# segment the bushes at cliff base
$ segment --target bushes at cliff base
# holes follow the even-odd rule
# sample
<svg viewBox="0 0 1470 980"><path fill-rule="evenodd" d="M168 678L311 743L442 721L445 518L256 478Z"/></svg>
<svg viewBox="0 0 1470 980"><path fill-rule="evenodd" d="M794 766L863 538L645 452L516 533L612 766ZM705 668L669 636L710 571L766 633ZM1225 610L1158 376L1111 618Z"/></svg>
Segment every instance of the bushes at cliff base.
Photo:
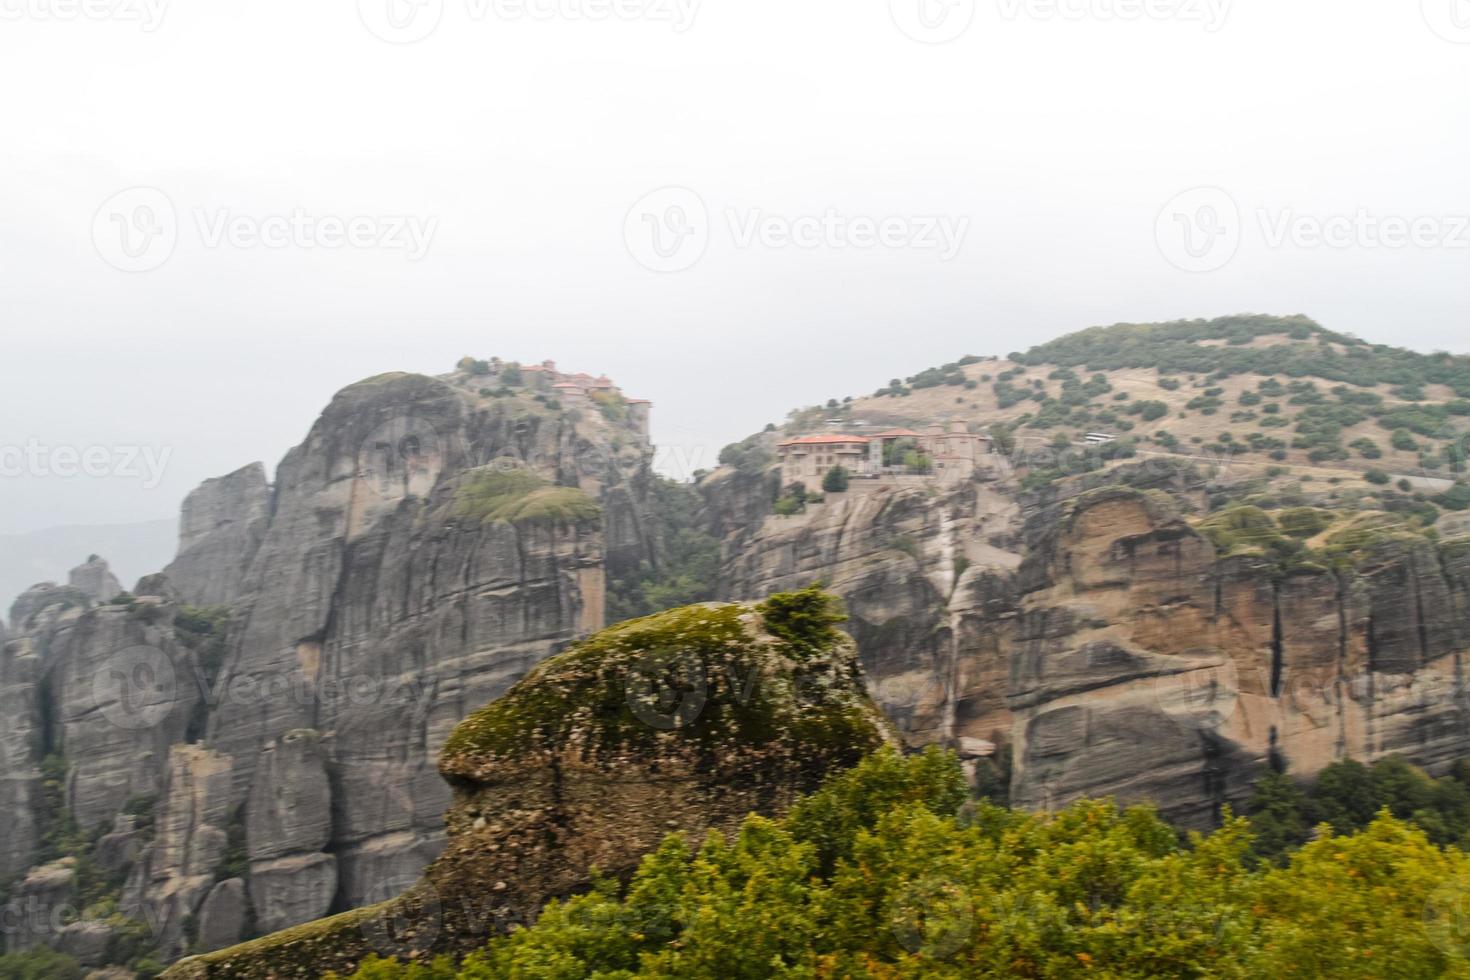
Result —
<svg viewBox="0 0 1470 980"><path fill-rule="evenodd" d="M1470 977L1470 937L1460 932L1458 911L1470 892L1470 859L1454 848L1438 848L1421 832L1384 811L1358 834L1343 837L1324 827L1282 867L1255 866L1247 820L1231 817L1216 833L1183 839L1147 807L1121 810L1109 802L1081 801L1053 815L1024 814L984 804L966 804L957 764L936 752L907 760L885 752L832 781L780 821L750 817L732 839L713 834L701 843L670 835L625 888L604 879L589 893L549 905L536 925L493 942L457 966L444 959L424 966L370 960L355 975L362 980L613 978L964 978L980 976L1069 977Z"/></svg>

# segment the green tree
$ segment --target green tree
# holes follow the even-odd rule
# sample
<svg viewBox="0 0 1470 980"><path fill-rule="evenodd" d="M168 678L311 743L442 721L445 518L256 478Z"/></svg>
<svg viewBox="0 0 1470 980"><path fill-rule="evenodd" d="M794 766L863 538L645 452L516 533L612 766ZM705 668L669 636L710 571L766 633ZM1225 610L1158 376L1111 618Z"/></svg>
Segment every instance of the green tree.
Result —
<svg viewBox="0 0 1470 980"><path fill-rule="evenodd" d="M846 491L849 486L849 478L847 470L841 466L833 466L824 476L822 487L824 492L833 493Z"/></svg>
<svg viewBox="0 0 1470 980"><path fill-rule="evenodd" d="M1052 814L1023 814L984 803L962 805L966 788L955 759L933 752L909 759L884 751L829 782L779 820L750 816L731 837L713 832L696 845L671 835L643 861L626 888L600 879L588 893L548 904L535 925L494 940L452 972L445 961L413 966L371 960L357 973L360 980L564 980L834 978L941 980L1014 976L1043 978L1470 977L1459 913L1470 875L1470 859L1455 848L1438 848L1422 833L1384 811L1353 836L1324 833L1279 865L1249 866L1250 822L1230 817L1214 834L1181 836L1146 807L1121 810L1107 801L1080 801ZM1286 784L1276 779L1262 792L1263 810L1289 818L1293 799Z"/></svg>
<svg viewBox="0 0 1470 980"><path fill-rule="evenodd" d="M76 960L69 956L46 948L37 948L30 951L0 955L0 980L82 980L84 971Z"/></svg>
<svg viewBox="0 0 1470 980"><path fill-rule="evenodd" d="M1273 861L1283 860L1286 854L1305 843L1311 836L1310 811L1307 797L1286 774L1272 771L1258 781L1247 807L1251 830L1254 836L1252 851L1259 857Z"/></svg>

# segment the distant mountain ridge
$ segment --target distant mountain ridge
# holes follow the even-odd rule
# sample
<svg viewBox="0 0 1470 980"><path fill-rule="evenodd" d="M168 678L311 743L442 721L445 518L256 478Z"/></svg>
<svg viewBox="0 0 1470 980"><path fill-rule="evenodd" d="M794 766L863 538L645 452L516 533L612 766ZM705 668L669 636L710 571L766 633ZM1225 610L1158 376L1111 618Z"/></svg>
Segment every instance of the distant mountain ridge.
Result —
<svg viewBox="0 0 1470 980"><path fill-rule="evenodd" d="M130 588L137 578L164 567L173 558L178 536L178 518L170 518L127 524L60 526L23 534L0 536L0 606L7 607L21 593L31 586L46 581L65 582L68 570L82 563L93 553L105 557L124 586Z"/></svg>

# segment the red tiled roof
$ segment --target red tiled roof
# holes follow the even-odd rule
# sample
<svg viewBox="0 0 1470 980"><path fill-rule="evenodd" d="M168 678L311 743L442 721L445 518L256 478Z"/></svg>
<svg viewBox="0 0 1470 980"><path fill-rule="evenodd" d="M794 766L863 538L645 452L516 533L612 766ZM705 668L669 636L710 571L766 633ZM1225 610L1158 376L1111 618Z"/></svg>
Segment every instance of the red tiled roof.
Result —
<svg viewBox="0 0 1470 980"><path fill-rule="evenodd" d="M846 435L813 435L787 440L778 444L781 447L793 445L855 444L867 444L870 440L865 437Z"/></svg>

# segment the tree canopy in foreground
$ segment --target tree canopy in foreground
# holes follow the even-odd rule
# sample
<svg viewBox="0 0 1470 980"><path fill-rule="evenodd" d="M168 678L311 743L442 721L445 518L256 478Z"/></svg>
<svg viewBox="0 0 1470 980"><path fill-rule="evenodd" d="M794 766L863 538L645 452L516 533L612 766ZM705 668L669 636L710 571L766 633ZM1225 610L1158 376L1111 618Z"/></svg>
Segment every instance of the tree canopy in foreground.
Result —
<svg viewBox="0 0 1470 980"><path fill-rule="evenodd" d="M1237 977L1470 977L1470 922L1461 915L1470 894L1470 860L1458 848L1436 846L1418 829L1384 811L1359 833L1338 837L1325 825L1281 867L1252 858L1249 821L1232 816L1214 834L1181 836L1146 806L1120 810L1108 801L1081 801L1048 816L965 802L964 782L953 758L934 752L906 759L884 751L828 783L779 821L750 816L731 840L715 833L701 843L670 835L626 887L605 879L589 894L550 904L535 926L498 939L457 966L444 959L422 966L370 960L355 975L361 980L700 978Z"/></svg>

